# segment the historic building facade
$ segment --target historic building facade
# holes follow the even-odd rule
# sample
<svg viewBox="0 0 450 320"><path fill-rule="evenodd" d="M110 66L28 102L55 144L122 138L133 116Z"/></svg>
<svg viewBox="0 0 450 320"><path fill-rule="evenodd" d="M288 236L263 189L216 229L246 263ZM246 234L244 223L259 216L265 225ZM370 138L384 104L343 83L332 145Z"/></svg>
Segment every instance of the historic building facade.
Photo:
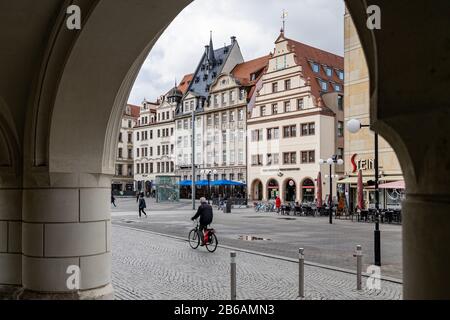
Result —
<svg viewBox="0 0 450 320"><path fill-rule="evenodd" d="M138 191L151 192L152 184L152 174L155 168L150 166L152 154L154 153L153 146L154 131L150 128L157 123L157 109L160 103L156 102L155 103L144 100L140 108L140 115L134 131L135 138L134 151L135 162L134 160L135 172L134 178L135 184L135 190Z"/></svg>
<svg viewBox="0 0 450 320"><path fill-rule="evenodd" d="M319 165L319 158L327 159L333 155L344 156L344 136L343 91L344 71L343 58L286 38L283 31L275 42L275 50L271 55L267 69L257 86L256 98L249 106L250 117L247 122L248 136L248 178L250 191L249 198L255 200L269 200L279 196L284 201L315 201L317 188L316 179L320 170L328 174L328 167ZM328 188L328 179L322 179L323 196ZM337 174L344 169L336 166Z"/></svg>
<svg viewBox="0 0 450 320"><path fill-rule="evenodd" d="M205 131L207 116L205 118L205 111L211 103L211 87L216 81L219 75L230 73L237 64L244 62L239 45L235 37L232 37L230 45L215 50L213 46L213 42L211 37L209 45L205 46L205 51L200 61L184 96L176 111L175 125L176 157L175 162L176 174L180 176L182 180L192 179L193 148L192 143L194 140L195 148L195 164L198 169L194 179L199 180L203 178L200 173L200 169L205 169L214 166L214 160L216 156L210 148L206 152L208 146L207 135ZM195 128L193 128L193 115L195 115Z"/></svg>
<svg viewBox="0 0 450 320"><path fill-rule="evenodd" d="M346 74L344 108L346 122L352 119L357 119L364 125L370 124L369 104L370 100L369 90L370 88L368 68L358 35L350 15L346 11L345 20L345 70ZM356 134L346 133L345 138L345 178L338 182L343 185L347 203L352 210L356 205L356 195L357 175L360 168L362 170L363 180L366 184L370 180L374 180L374 133L368 128L363 128ZM398 181L403 181L402 173L399 162L395 153L389 144L380 136L379 141L379 159L380 183L386 183ZM400 206L402 195L400 190L386 189L382 188L380 194L381 207L396 208ZM365 193L366 199L366 206L374 206L374 192L367 189Z"/></svg>
<svg viewBox="0 0 450 320"><path fill-rule="evenodd" d="M115 169L115 174L112 180L112 193L115 195L129 195L133 194L135 189L134 184L134 156L133 152L134 144L134 128L137 124L140 111L140 107L132 105L126 105L122 117L117 149Z"/></svg>

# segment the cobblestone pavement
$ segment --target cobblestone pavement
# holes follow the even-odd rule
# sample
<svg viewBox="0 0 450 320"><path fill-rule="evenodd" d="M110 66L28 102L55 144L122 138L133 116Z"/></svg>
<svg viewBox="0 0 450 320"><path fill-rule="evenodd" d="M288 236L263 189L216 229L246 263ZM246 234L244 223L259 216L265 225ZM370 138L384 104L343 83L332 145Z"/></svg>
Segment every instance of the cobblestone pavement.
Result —
<svg viewBox="0 0 450 320"><path fill-rule="evenodd" d="M215 209L213 226L218 232L222 244L232 247L297 259L299 246L305 248L305 261L354 270L355 261L352 255L357 244L362 245L364 271L373 261L373 239L374 225L370 223L360 223L347 220L336 220L330 225L327 217L313 217L281 216L274 213L256 213L253 208L237 208L232 210L233 214L226 214ZM159 204L147 200L149 219L138 219L135 199L118 199L118 207L112 209L112 224L131 227L184 238L192 226L189 218L193 216L192 206L188 201L172 204ZM401 235L401 225L381 224L382 275L402 280ZM244 241L239 238L243 235L249 235L269 239L269 241Z"/></svg>
<svg viewBox="0 0 450 320"><path fill-rule="evenodd" d="M230 251L220 247L214 254L209 253L203 248L192 250L187 242L153 234L148 232L119 226L113 226L113 247L112 278L117 300L228 300L230 291ZM237 252L237 291L239 300L297 300L298 264L291 262L245 253ZM305 265L305 299L377 299L401 299L402 285L384 281L379 291L366 289L363 279L364 290L358 292L355 288L356 282L355 275Z"/></svg>

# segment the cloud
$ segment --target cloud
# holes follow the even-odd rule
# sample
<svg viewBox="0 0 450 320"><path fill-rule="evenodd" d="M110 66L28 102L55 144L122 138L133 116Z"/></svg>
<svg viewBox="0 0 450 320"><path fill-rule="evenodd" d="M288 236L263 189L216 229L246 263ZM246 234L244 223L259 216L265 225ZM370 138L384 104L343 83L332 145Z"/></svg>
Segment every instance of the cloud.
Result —
<svg viewBox="0 0 450 320"><path fill-rule="evenodd" d="M184 75L194 72L204 50L204 46L209 43L209 32L213 30L213 38L215 49L230 43L230 36L236 36L245 59L249 60L267 54L274 49L274 42L280 32L282 9L288 10L288 16L286 24L286 36L293 39L343 56L344 4L342 0L196 0L181 12L171 24L157 42L143 65L130 95L129 102L133 104L140 104L144 98L151 100L155 100L173 87L176 78L179 82Z"/></svg>

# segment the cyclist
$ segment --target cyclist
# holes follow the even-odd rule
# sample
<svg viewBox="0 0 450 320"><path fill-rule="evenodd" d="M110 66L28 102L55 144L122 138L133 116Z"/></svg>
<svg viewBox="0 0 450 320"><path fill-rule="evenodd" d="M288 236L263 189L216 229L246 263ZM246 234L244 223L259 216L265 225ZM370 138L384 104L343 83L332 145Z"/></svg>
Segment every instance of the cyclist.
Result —
<svg viewBox="0 0 450 320"><path fill-rule="evenodd" d="M207 229L207 226L211 224L213 220L213 210L212 206L208 204L206 198L202 197L200 200L201 204L197 211L196 215L191 218L192 221L200 217L199 235L202 241L201 247L205 245L204 239L204 235L203 231Z"/></svg>

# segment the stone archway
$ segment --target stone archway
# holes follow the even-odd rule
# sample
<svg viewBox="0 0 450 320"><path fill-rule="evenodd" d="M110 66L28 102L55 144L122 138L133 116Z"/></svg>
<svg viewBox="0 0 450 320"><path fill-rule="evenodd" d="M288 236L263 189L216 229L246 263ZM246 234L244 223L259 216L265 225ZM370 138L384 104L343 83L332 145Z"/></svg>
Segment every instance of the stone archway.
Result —
<svg viewBox="0 0 450 320"><path fill-rule="evenodd" d="M305 178L301 183L301 201L304 202L314 202L315 198L315 186L314 182L312 178Z"/></svg>
<svg viewBox="0 0 450 320"><path fill-rule="evenodd" d="M251 194L252 200L259 201L263 200L263 184L261 180L257 179L258 180L254 180L251 185Z"/></svg>
<svg viewBox="0 0 450 320"><path fill-rule="evenodd" d="M297 193L297 185L294 179L290 178L287 178L283 183L283 191L284 189L283 200L286 202L295 202L297 201L296 197Z"/></svg>
<svg viewBox="0 0 450 320"><path fill-rule="evenodd" d="M16 155L17 162L0 168L0 216L3 221L23 223L15 235L22 240L20 252L9 252L0 258L6 267L1 274L0 284L23 286L23 297L47 297L92 298L111 297L110 274L110 220L108 208L110 181L114 171L114 142L117 137L121 111L140 66L160 33L190 1L184 0L149 1L139 0L100 0L96 1L79 1L85 16L82 31L70 31L64 28L65 8L59 1L34 2L12 1L0 3L2 36L8 41L0 41L0 67L7 82L0 82L0 95L11 116L0 121L3 149L8 145L8 155ZM446 0L427 1L419 0L405 5L399 1L377 0L346 0L364 49L370 72L371 124L395 150L405 176L407 195L403 205L404 215L403 235L404 297L415 299L449 298L450 215L449 152L450 93L448 89L450 64L448 41L450 30L448 15L450 3ZM89 275L82 281L80 290L67 290L65 267L78 263ZM370 4L382 7L382 30L367 29L367 8ZM402 18L422 23L403 23ZM123 14L134 19L122 19ZM10 39L17 39L13 47Z"/></svg>
<svg viewBox="0 0 450 320"><path fill-rule="evenodd" d="M271 178L273 179L268 179L266 184L267 200L275 200L277 196L280 196L280 185L277 179Z"/></svg>

